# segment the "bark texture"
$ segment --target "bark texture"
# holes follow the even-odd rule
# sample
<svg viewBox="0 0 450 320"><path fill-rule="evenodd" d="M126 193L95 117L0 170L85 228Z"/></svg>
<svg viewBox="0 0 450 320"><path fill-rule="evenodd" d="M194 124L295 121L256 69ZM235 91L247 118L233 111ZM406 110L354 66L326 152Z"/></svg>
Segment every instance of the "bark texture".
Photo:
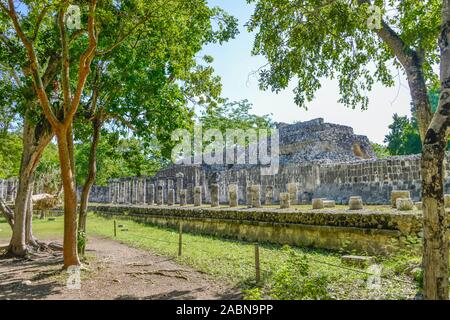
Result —
<svg viewBox="0 0 450 320"><path fill-rule="evenodd" d="M448 279L448 259L449 255L448 248L448 219L444 204L444 182L445 174L444 159L447 146L450 104L450 0L444 0L442 8L442 20L441 35L439 41L441 52L440 77L441 83L441 90L438 110L434 115L427 131L423 146L422 167L422 194L424 221L424 241L423 256L424 278L424 299L441 300L449 300Z"/></svg>

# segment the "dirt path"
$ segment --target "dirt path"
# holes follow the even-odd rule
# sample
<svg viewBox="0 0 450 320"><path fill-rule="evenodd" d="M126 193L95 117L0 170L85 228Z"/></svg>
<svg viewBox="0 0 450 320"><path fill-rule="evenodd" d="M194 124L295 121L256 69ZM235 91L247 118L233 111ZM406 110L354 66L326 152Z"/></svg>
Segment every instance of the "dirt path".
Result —
<svg viewBox="0 0 450 320"><path fill-rule="evenodd" d="M33 256L32 260L0 259L0 299L234 299L239 298L239 292L219 283L208 276L185 266L181 266L169 258L131 247L105 238L95 237L88 242L87 254L93 257L87 266L88 270L82 275L81 290L68 290L65 285L67 274L61 272L62 258L61 253L55 252Z"/></svg>

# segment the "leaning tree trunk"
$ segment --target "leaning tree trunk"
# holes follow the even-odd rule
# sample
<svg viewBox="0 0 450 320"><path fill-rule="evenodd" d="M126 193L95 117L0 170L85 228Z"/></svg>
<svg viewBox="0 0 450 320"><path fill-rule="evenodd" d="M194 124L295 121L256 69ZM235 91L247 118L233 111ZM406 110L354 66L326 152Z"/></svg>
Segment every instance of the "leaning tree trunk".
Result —
<svg viewBox="0 0 450 320"><path fill-rule="evenodd" d="M441 88L439 106L430 124L423 144L422 167L422 196L424 215L424 246L423 255L424 277L424 299L443 300L449 299L448 280L448 259L449 255L448 248L448 219L444 203L444 184L445 172L444 161L448 138L447 130L449 124L450 100L450 0L444 0L442 8L442 20L441 35L439 41L441 52L440 74Z"/></svg>
<svg viewBox="0 0 450 320"><path fill-rule="evenodd" d="M71 138L68 128L63 128L56 133L61 173L64 195L64 249L63 253L64 259L64 268L76 265L80 265L77 249L77 196L74 178L74 173L72 169L73 159L71 159L70 142Z"/></svg>
<svg viewBox="0 0 450 320"><path fill-rule="evenodd" d="M11 228L12 230L14 227L14 215L13 211L9 208L3 198L0 198L0 213L4 216Z"/></svg>
<svg viewBox="0 0 450 320"><path fill-rule="evenodd" d="M93 121L93 134L92 141L90 149L89 162L89 169L87 177L84 185L82 190L80 203L79 220L79 230L85 232L86 232L86 225L87 215L88 201L90 192L95 180L97 171L97 156L96 158L98 144L100 136L100 132L102 124L101 118L97 117Z"/></svg>
<svg viewBox="0 0 450 320"><path fill-rule="evenodd" d="M27 252L27 244L26 229L27 215L31 201L31 196L34 180L34 174L43 152L45 148L51 140L52 136L51 130L49 130L45 120L36 125L32 124L30 118L26 115L25 117L23 133L23 148L21 164L17 194L15 202L15 211L13 232L10 243L9 251L12 255L19 256L24 256Z"/></svg>

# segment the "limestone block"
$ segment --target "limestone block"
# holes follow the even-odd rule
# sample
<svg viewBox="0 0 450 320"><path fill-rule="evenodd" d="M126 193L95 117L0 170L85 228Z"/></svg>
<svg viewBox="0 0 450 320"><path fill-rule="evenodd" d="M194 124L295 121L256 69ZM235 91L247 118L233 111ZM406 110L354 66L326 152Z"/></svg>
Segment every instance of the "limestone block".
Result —
<svg viewBox="0 0 450 320"><path fill-rule="evenodd" d="M409 191L405 190L393 190L391 193L391 202L392 208L396 208L396 200L399 198L411 198L410 193Z"/></svg>
<svg viewBox="0 0 450 320"><path fill-rule="evenodd" d="M167 202L168 206L173 206L175 202L175 194L174 189L168 189L168 195Z"/></svg>
<svg viewBox="0 0 450 320"><path fill-rule="evenodd" d="M280 208L283 209L290 208L290 194L288 193L280 193Z"/></svg>
<svg viewBox="0 0 450 320"><path fill-rule="evenodd" d="M185 189L181 190L180 191L180 206L186 206L187 204L187 190Z"/></svg>
<svg viewBox="0 0 450 320"><path fill-rule="evenodd" d="M409 198L397 198L396 201L396 206L397 210L404 211L414 210L413 209L414 204L413 201Z"/></svg>
<svg viewBox="0 0 450 320"><path fill-rule="evenodd" d="M219 205L219 185L217 184L212 184L211 187L211 207L218 207Z"/></svg>
<svg viewBox="0 0 450 320"><path fill-rule="evenodd" d="M160 184L160 186L158 186L158 190L157 205L163 205L164 202L163 197L163 188Z"/></svg>
<svg viewBox="0 0 450 320"><path fill-rule="evenodd" d="M361 268L365 268L369 266L374 264L375 262L374 258L369 256L359 256L349 255L345 255L341 257L341 259L342 263L347 265L359 267Z"/></svg>
<svg viewBox="0 0 450 320"><path fill-rule="evenodd" d="M297 196L298 188L297 183L288 183L287 186L288 193L290 194L290 201L292 205L294 205L298 204L297 201Z"/></svg>
<svg viewBox="0 0 450 320"><path fill-rule="evenodd" d="M249 207L250 208L252 204L251 205L252 197L251 190L251 186L247 186L246 189L246 203L247 207Z"/></svg>
<svg viewBox="0 0 450 320"><path fill-rule="evenodd" d="M312 200L312 209L316 210L317 209L323 209L324 207L324 200L320 198L317 198Z"/></svg>
<svg viewBox="0 0 450 320"><path fill-rule="evenodd" d="M265 192L265 205L272 205L273 203L273 187L271 186L267 186Z"/></svg>
<svg viewBox="0 0 450 320"><path fill-rule="evenodd" d="M260 208L261 207L260 192L260 185L252 185L251 188L251 203L252 207L256 208Z"/></svg>
<svg viewBox="0 0 450 320"><path fill-rule="evenodd" d="M237 207L238 205L238 187L236 184L232 184L228 186L229 202L230 207Z"/></svg>
<svg viewBox="0 0 450 320"><path fill-rule="evenodd" d="M445 194L444 197L445 208L450 208L450 194Z"/></svg>
<svg viewBox="0 0 450 320"><path fill-rule="evenodd" d="M202 205L202 190L200 186L195 186L194 189L194 206L196 206L197 207Z"/></svg>
<svg viewBox="0 0 450 320"><path fill-rule="evenodd" d="M363 209L363 202L361 197L359 196L351 196L349 200L349 210L359 210Z"/></svg>
<svg viewBox="0 0 450 320"><path fill-rule="evenodd" d="M335 208L336 204L337 203L333 200L323 200L324 208Z"/></svg>

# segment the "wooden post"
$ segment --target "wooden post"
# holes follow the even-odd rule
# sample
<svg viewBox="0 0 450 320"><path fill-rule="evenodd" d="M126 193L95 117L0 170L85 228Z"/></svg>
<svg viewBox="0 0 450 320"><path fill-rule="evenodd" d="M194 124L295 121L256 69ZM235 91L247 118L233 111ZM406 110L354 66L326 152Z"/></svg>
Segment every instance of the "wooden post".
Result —
<svg viewBox="0 0 450 320"><path fill-rule="evenodd" d="M179 226L179 241L178 252L178 256L181 256L182 254L182 224L180 221Z"/></svg>
<svg viewBox="0 0 450 320"><path fill-rule="evenodd" d="M118 236L117 235L117 227L116 220L114 220L114 237Z"/></svg>
<svg viewBox="0 0 450 320"><path fill-rule="evenodd" d="M256 284L259 284L260 282L260 261L259 250L259 246L257 242L255 245L255 264L256 280Z"/></svg>

